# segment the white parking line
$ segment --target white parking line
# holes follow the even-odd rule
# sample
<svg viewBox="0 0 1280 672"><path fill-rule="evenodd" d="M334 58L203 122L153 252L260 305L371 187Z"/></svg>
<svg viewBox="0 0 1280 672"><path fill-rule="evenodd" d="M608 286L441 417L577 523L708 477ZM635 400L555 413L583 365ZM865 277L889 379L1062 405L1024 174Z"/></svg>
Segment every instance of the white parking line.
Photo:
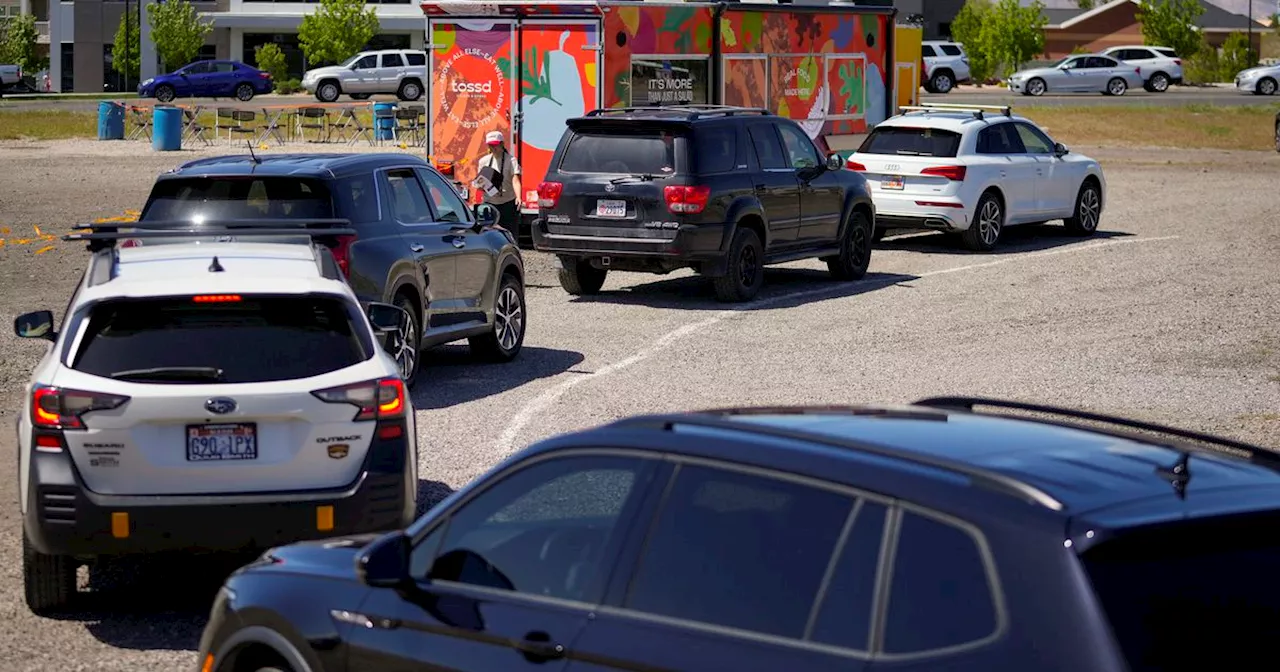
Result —
<svg viewBox="0 0 1280 672"><path fill-rule="evenodd" d="M844 284L834 284L829 286L784 294L753 302L742 308L726 310L712 317L685 325L665 334L648 346L623 359L586 374L576 374L545 390L520 408L513 416L498 439L497 447L504 458L513 451L520 434L534 417L539 415L575 386L626 369L668 349L672 343L726 320L783 302L834 293L849 288ZM1110 240L1040 252L1018 254L992 261L919 273L917 279L952 273L975 270L1013 262L1055 255L1082 252L1118 245L1165 241L1180 238L1175 235L1171 236Z"/></svg>

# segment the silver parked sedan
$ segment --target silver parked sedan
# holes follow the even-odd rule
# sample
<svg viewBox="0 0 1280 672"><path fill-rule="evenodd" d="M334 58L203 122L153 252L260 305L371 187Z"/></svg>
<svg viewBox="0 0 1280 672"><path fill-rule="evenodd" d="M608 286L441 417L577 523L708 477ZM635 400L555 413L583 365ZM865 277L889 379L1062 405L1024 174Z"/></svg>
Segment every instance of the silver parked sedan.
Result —
<svg viewBox="0 0 1280 672"><path fill-rule="evenodd" d="M1033 96L1040 96L1047 92L1100 92L1106 95L1123 95L1130 87L1142 87L1145 80L1140 67L1100 54L1071 55L1050 66L1018 71L1010 76L1007 83L1011 91Z"/></svg>

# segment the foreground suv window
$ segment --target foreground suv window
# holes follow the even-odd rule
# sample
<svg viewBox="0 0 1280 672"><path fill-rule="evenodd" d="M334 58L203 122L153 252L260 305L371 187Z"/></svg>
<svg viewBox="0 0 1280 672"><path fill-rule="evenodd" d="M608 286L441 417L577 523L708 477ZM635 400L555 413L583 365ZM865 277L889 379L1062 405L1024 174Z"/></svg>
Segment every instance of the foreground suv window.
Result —
<svg viewBox="0 0 1280 672"><path fill-rule="evenodd" d="M92 306L70 367L91 375L143 382L174 383L246 383L305 378L345 368L366 360L374 350L368 336L357 329L359 315L353 306L337 298L314 296L277 297L244 295L215 301L184 297L115 301Z"/></svg>
<svg viewBox="0 0 1280 672"><path fill-rule="evenodd" d="M1275 639L1280 633L1280 584L1274 580L1275 567L1280 566L1280 512L1171 525L1160 529L1126 534L1086 552L1081 558L1132 671L1263 669L1271 666L1260 662L1271 658Z"/></svg>
<svg viewBox="0 0 1280 672"><path fill-rule="evenodd" d="M218 177L163 180L157 182L140 219L151 221L200 218L243 219L277 218L282 219L321 219L334 217L329 191L321 181L291 177Z"/></svg>
<svg viewBox="0 0 1280 672"><path fill-rule="evenodd" d="M868 136L858 151L869 154L912 155L935 157L955 157L957 152L961 137L957 132L928 128L888 127L878 127Z"/></svg>
<svg viewBox="0 0 1280 672"><path fill-rule="evenodd" d="M675 172L677 144L683 145L685 140L668 131L645 130L625 131L619 129L599 130L591 129L576 132L564 151L559 167L561 172L670 175Z"/></svg>

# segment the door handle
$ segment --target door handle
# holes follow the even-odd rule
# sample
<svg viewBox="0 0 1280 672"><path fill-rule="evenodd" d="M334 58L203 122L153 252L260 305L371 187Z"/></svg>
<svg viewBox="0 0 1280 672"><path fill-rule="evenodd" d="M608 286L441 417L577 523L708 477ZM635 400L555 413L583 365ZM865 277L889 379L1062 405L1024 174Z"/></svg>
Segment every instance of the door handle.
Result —
<svg viewBox="0 0 1280 672"><path fill-rule="evenodd" d="M566 654L564 646L551 640L550 636L544 632L536 631L525 634L525 638L515 643L515 647L522 652L527 659L536 662L563 658Z"/></svg>
<svg viewBox="0 0 1280 672"><path fill-rule="evenodd" d="M424 251L425 247L420 244L415 243L410 245L411 251L415 253L420 253Z"/></svg>
<svg viewBox="0 0 1280 672"><path fill-rule="evenodd" d="M455 248L461 248L465 247L466 243L464 238L460 237L454 237L451 241Z"/></svg>

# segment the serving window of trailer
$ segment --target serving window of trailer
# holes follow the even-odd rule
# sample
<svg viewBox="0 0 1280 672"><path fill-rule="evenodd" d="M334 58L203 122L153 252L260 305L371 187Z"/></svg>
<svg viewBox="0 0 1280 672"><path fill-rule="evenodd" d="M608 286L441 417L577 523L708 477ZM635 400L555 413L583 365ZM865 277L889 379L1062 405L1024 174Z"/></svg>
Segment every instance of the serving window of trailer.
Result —
<svg viewBox="0 0 1280 672"><path fill-rule="evenodd" d="M705 104L710 103L710 56L683 56L674 58L666 56L632 55L631 62L630 106L653 106Z"/></svg>

